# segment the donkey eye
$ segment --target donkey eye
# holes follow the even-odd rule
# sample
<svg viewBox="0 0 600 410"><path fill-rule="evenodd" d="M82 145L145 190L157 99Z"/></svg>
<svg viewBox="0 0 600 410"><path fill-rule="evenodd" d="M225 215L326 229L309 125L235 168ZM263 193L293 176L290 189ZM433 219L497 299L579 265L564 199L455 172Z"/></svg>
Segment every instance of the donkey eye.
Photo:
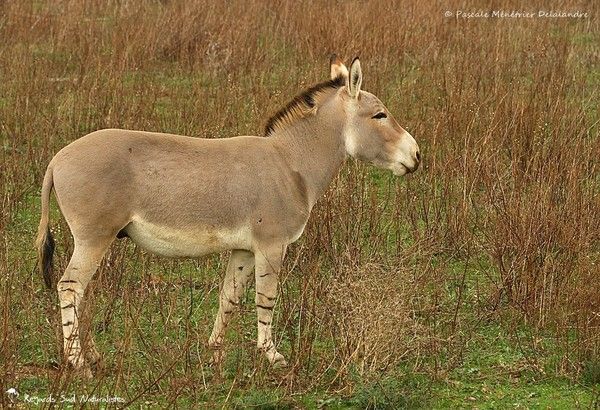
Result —
<svg viewBox="0 0 600 410"><path fill-rule="evenodd" d="M387 118L387 114L384 112L380 112L376 114L371 118L376 119L382 119Z"/></svg>

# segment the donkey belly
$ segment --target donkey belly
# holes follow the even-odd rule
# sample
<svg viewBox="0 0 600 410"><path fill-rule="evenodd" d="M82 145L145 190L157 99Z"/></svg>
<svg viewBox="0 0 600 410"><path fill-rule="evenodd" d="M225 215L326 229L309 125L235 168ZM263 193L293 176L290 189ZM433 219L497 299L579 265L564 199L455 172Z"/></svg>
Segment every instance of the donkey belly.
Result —
<svg viewBox="0 0 600 410"><path fill-rule="evenodd" d="M232 229L220 227L203 226L179 228L161 225L144 220L139 217L134 216L133 220L124 230L134 243L148 251L159 255L171 257L196 257L232 249L251 249L250 229L242 227L237 229Z"/></svg>

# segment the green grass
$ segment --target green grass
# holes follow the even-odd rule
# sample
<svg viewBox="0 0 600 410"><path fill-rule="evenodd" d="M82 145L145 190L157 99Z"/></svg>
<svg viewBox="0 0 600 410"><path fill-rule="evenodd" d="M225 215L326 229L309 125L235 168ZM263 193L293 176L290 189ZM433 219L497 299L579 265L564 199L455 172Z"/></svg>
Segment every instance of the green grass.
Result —
<svg viewBox="0 0 600 410"><path fill-rule="evenodd" d="M534 33L514 41L520 30L506 32L496 52L504 86L492 75L472 68L492 68L479 58L492 56L465 30L465 43L458 49L443 25L435 29L442 36L428 48L409 35L399 50L377 39L382 48L351 46L342 53L365 52L366 87L378 94L401 124L416 136L424 154L424 175L436 160L452 178L425 178L419 174L398 180L387 171L351 162L343 170L335 193L348 196L331 206L335 226L331 239L336 252L342 253L354 246L358 257L342 269L359 269L362 261L381 263L404 280L403 274L425 277L424 286L413 290L407 310L419 334L418 347L395 366L363 372L354 361L345 368L336 356L340 344L325 327L312 324L307 336L304 325L315 319L298 308L307 271L313 268L320 273L310 278L316 288L322 276L331 287L336 279L336 260L303 237L291 253L303 243L312 248L307 269L300 263L282 288L287 310L276 309L274 330L281 350L297 368L272 370L255 347L256 327L253 288L243 298L242 308L227 331L226 358L221 370L209 364L211 352L205 347L218 305L218 286L227 260L219 255L196 261L167 261L144 253L125 240L114 246L96 281L93 314L96 343L105 363L95 380L63 380L65 397L76 395L116 396L135 401L134 407L307 409L412 409L597 408L600 404L600 362L592 350L580 357L575 345L583 340L569 327L562 333L536 326L500 296L499 307L491 306L496 291L503 286L496 261L484 250L486 229L472 226L473 249L463 253L464 240L453 235L462 228L448 228L456 215L463 184L473 181L473 217L483 217L490 211L480 199L487 193L477 178L461 179L463 158L469 153L483 162L490 162L464 140L477 140L496 124L488 116L503 115L501 94L527 96L537 90L543 70L534 69L554 61L538 53L551 47L570 32L553 21L550 42ZM5 316L10 323L6 340L0 342L0 388L14 387L24 395L44 397L58 389L42 370L60 361L59 315L56 292L45 290L37 271L33 245L39 217L39 191L41 172L51 154L73 139L97 128L119 127L218 137L260 133L263 121L302 88L327 76L325 51L305 44L307 32L284 37L272 27L287 23L274 13L260 20L256 50L248 50L249 59L224 58L235 44L223 43L218 59L200 50L195 64L184 64L175 58L160 56L160 46L150 63L136 60L133 46L129 67L113 68L111 57L116 52L109 40L121 30L117 15L108 14L99 23L109 31L105 44L95 50L101 70L91 64L81 79L76 47L51 43L44 35L19 44L6 61L27 57L35 64L23 64L23 72L34 66L31 77L7 76L0 102L0 143L3 156L23 168L8 168L4 196L24 195L11 211L0 249L2 297L9 295ZM592 145L597 138L599 69L591 63L599 36L586 29L572 34L565 100L551 93L539 100L557 101L585 112L589 128L580 135ZM536 149L543 150L560 141L554 134L563 117L532 101L532 106L543 113L521 118L535 133ZM54 267L60 271L68 262L70 243L67 228L55 206L51 218L58 243ZM531 129L514 128L512 110L507 110L499 128L507 127L514 134ZM441 224L434 251L419 248ZM509 164L508 151L492 152L494 160ZM595 193L599 178L582 181ZM310 303L321 303L320 292L309 293ZM420 250L402 260L399 249ZM37 94L27 90L29 82L42 87ZM48 149L47 158L25 155ZM324 62L322 69L315 69L316 54ZM11 118L19 110L32 117ZM585 255L597 264L598 252ZM441 208L447 218L432 218ZM522 189L539 190L533 182ZM346 48L340 38L332 44ZM481 88L473 88L474 80L481 81ZM311 355L297 351L310 347ZM464 162L474 168L481 162ZM426 51L440 47L439 54Z"/></svg>
<svg viewBox="0 0 600 410"><path fill-rule="evenodd" d="M588 407L594 400L595 390L553 372L552 364L561 358L556 346L548 345L544 355L525 354L500 328L492 327L484 334L476 335L476 341L468 346L468 353L460 365L448 374L444 384L437 389L437 407L484 408L563 408Z"/></svg>
<svg viewBox="0 0 600 410"><path fill-rule="evenodd" d="M293 396L287 395L277 378L285 373L270 370L264 363L256 371L252 364L257 359L254 355L253 307L249 302L228 333L228 354L221 377L208 364L209 353L201 350L187 359L170 355L168 360L173 372L169 382L159 382L153 388L155 369L165 365L166 346L182 350L185 342L185 323L190 301L189 293L185 286L167 286L146 300L135 299L140 310L117 301L111 327L96 336L96 341L110 367L114 366L126 340L130 344L126 352L126 366L130 368L127 386L111 391L106 387L117 383L109 374L100 391L95 391L95 382L75 381L64 394L75 393L130 397L143 390L143 404L164 406L170 402L168 392L175 388L182 393L174 402L182 408L193 404L209 407L216 402L226 403L233 408L277 409L281 408L382 409L415 408L547 408L557 409L590 408L600 391L596 367L591 365L579 383L554 371L553 364L561 360L560 350L549 339L544 342L544 351L536 356L519 349L513 337L497 326L483 327L471 335L461 358L449 373L437 373L426 366L416 372L411 369L409 360L404 367L395 369L381 377L362 377L356 372L351 373L354 389L340 394L323 391L313 391ZM216 291L198 296L190 319L192 328L208 328L216 310ZM20 362L44 363L49 360L46 349L41 349L38 339L30 338L19 349ZM16 389L32 396L44 396L49 391L48 378L29 375L20 379ZM168 294L174 291L178 302L171 320L165 320L160 314L160 298L169 299ZM41 318L24 322L24 334L47 332L48 324ZM135 325L127 319L129 308L140 316ZM327 341L323 340L314 346L324 354L327 348ZM95 298L100 311L108 302L102 298ZM139 354L148 350L148 345L159 351L154 355ZM139 277L132 275L128 279L131 289ZM207 388L192 387L192 381L198 384L201 379ZM39 304L49 303L48 298L43 297ZM173 380L177 380L182 385L173 387ZM131 332L131 326L140 330ZM203 340L208 335L198 335Z"/></svg>
<svg viewBox="0 0 600 410"><path fill-rule="evenodd" d="M227 356L221 376L208 364L210 356L204 344L217 309L218 279L224 268L223 258L214 256L199 263L192 261L174 261L166 266L144 261L131 244L126 251L122 287L136 293L128 297L99 290L95 296L95 340L108 368L123 366L129 376L126 387L108 373L100 387L93 381L74 381L63 395L78 394L114 395L131 398L142 392L143 402L149 405L168 405L172 396L177 406L185 407L193 404L209 407L217 401L233 408L321 408L344 409L449 408L550 408L555 409L588 408L598 401L600 390L600 367L597 361L588 360L577 379L560 372L560 363L564 362L563 348L550 338L538 341L539 351L523 349L518 337L526 338L530 329L521 327L510 334L506 328L491 323L473 327L461 335L465 347L457 351L450 348L428 355L418 367L411 357L400 367L377 376L350 371L351 388L335 394L335 389L318 389L290 396L277 378L286 372L271 372L254 350L255 322L252 289L245 295L241 314L237 316L228 331ZM21 334L41 334L41 338L20 338L17 353L21 364L43 365L58 359L58 349L50 347L55 339L47 320L48 308L56 304L55 295L43 289L38 277L31 278L37 297L26 308L29 316L20 329ZM480 321L476 311L478 282L484 280L483 269L493 276L491 263L485 258L468 262L439 255L431 261L432 265L454 273L456 280L446 282L447 303L456 303L460 287L463 293L463 302L458 312L460 322L469 323ZM31 193L24 198L20 208L9 225L9 235L15 239L7 249L11 257L22 260L24 272L34 272L35 260L30 239L34 238L39 215L39 198ZM32 396L45 396L50 390L49 379L39 375L25 375L18 378L17 390ZM317 337L312 345L316 355L327 355L333 343L325 337ZM373 171L373 181L384 190L387 185L386 176ZM53 207L51 219L53 226L65 228L57 209ZM57 250L57 266L64 265L68 257L60 246ZM168 381L153 380L164 368L173 372ZM334 382L336 368L324 376L321 387ZM186 356L176 353L189 348L185 343L191 339L196 345ZM284 352L290 352L291 346L284 337L281 345ZM148 292L148 276L154 281L153 290ZM59 243L69 233L58 232ZM126 356L120 364L119 357L124 351ZM392 238L393 245L403 238ZM179 394L171 396L167 393L174 390ZM111 279L118 277L106 270ZM435 370L440 362L444 370Z"/></svg>
<svg viewBox="0 0 600 410"><path fill-rule="evenodd" d="M163 406L171 404L183 407L194 405L211 407L216 401L232 408L277 409L281 408L378 409L419 408L548 408L557 409L588 408L598 402L600 373L597 361L588 360L579 378L568 377L560 371L560 363L564 362L563 347L550 337L537 341L538 350L523 348L520 339L529 337L530 329L522 326L513 332L492 323L475 326L461 335L465 347L457 350L450 348L423 357L420 366L410 357L401 366L380 375L362 375L350 370L351 388L335 394L335 389L318 389L290 396L278 378L286 371L272 371L255 352L254 311L252 289L245 296L242 310L228 330L227 357L221 374L208 364L210 356L204 345L217 308L218 279L225 264L218 255L200 263L189 261L173 261L168 271L153 262L143 265L133 246L128 246L122 287L134 291L135 295L112 294L99 290L95 296L96 341L108 369L123 366L129 376L126 386L107 373L99 390L95 381L74 380L62 394L133 397L142 392L142 404ZM18 348L19 363L42 365L57 360L57 351L43 344L53 344L53 334L44 314L56 301L55 295L43 290L39 278L32 277L37 296L34 306L28 306L29 320L22 322L21 334L41 334L42 338L22 338ZM459 312L460 321L477 322L475 278L481 279L480 269L490 268L485 260L469 263L440 259L444 269L455 271L456 283L445 290L454 304L458 287L462 286L464 301ZM10 225L10 234L17 238L9 249L13 256L24 260L28 271L33 271L35 262L30 243L24 239L34 237L39 205L36 195L25 197L23 205ZM50 388L48 378L38 375L25 375L18 378L17 390L32 396L46 396ZM313 345L316 355L326 355L331 348L331 340L318 336ZM162 368L173 371L168 380L154 380ZM333 382L337 370L333 369L322 380L321 387ZM186 355L181 355L190 339L197 345ZM152 292L145 289L151 276L155 284ZM64 249L57 249L57 259L65 261ZM282 340L283 352L290 352L289 342ZM52 216L55 227L60 219L55 209ZM119 356L124 353L123 363L119 363ZM107 317L111 318L109 323L102 322ZM177 395L168 395L175 389Z"/></svg>

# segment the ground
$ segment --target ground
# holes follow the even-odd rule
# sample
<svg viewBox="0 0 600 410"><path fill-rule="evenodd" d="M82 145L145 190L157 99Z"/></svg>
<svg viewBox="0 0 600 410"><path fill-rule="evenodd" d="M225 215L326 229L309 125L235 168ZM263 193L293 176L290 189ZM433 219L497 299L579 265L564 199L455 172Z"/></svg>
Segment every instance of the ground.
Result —
<svg viewBox="0 0 600 410"><path fill-rule="evenodd" d="M398 5L394 2L250 2L158 2L105 4L92 2L13 2L0 5L0 127L0 405L49 407L53 398L60 407L88 407L261 408L479 408L597 408L600 401L600 291L597 284L600 259L598 138L598 5L561 2L566 11L585 7L588 18L456 18L456 7L435 2ZM290 248L284 268L274 327L279 350L290 360L287 369L272 369L257 351L252 288L246 294L240 312L228 330L225 363L220 367L211 365L207 341L217 309L217 296L228 254L193 260L171 260L149 255L124 239L113 244L89 292L95 339L103 359L91 381L69 373L62 360L57 292L44 288L33 245L38 225L40 184L49 160L63 146L93 130L118 127L215 138L237 135L260 135L268 117L305 88L327 78L331 51L348 60L360 53L366 89L381 98L401 125L418 139L424 166L404 179L350 159L314 210L303 237ZM54 200L50 224L58 244L54 264L58 273L66 266L73 244ZM509 1L506 10L523 6Z"/></svg>

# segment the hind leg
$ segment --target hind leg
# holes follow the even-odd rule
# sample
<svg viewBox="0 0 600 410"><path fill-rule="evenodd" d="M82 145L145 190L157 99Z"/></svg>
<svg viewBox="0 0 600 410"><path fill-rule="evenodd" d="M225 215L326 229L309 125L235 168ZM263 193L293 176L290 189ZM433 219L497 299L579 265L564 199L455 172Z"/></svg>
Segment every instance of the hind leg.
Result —
<svg viewBox="0 0 600 410"><path fill-rule="evenodd" d="M87 286L99 266L100 262L112 240L112 239L99 240L94 243L79 241L75 240L75 246L73 254L67 267L57 286L60 303L64 344L64 353L67 360L75 369L82 369L85 363L80 336L81 303Z"/></svg>
<svg viewBox="0 0 600 410"><path fill-rule="evenodd" d="M91 310L87 307L93 305L93 283L90 283L86 289L85 296L81 302L78 310L80 313L79 318L79 329L80 339L84 356L85 364L94 367L100 365L101 356L95 345L93 338L93 325L91 315Z"/></svg>

